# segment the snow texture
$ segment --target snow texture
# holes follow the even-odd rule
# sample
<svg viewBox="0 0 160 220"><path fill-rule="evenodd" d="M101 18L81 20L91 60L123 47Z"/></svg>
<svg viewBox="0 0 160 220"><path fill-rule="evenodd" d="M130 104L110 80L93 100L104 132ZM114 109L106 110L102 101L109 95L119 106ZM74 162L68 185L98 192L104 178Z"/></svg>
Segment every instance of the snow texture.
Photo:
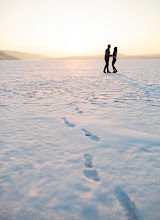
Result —
<svg viewBox="0 0 160 220"><path fill-rule="evenodd" d="M0 145L0 219L30 219L40 219L91 220L121 220L125 219L132 220L146 219L144 220L160 220L160 177L159 173L160 163L159 158L160 148L160 131L159 127L160 109L160 60L120 60L115 64L119 72L106 74L102 73L104 65L103 60L58 60L56 61L1 61L0 70L0 128L1 132Z"/></svg>

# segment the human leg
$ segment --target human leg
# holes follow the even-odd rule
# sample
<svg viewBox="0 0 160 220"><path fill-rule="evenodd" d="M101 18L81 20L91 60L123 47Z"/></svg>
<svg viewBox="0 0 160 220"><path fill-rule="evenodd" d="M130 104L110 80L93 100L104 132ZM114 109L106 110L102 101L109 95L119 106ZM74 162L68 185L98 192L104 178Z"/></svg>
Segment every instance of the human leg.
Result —
<svg viewBox="0 0 160 220"><path fill-rule="evenodd" d="M110 73L109 68L109 60L110 59L106 60L107 72L108 73Z"/></svg>
<svg viewBox="0 0 160 220"><path fill-rule="evenodd" d="M114 58L112 62L113 71L114 73L118 71L117 70L114 65L116 61Z"/></svg>
<svg viewBox="0 0 160 220"><path fill-rule="evenodd" d="M107 67L107 71L108 73L108 69L109 61L108 60L105 60L106 64L105 63L104 71L102 72L106 73L106 69Z"/></svg>
<svg viewBox="0 0 160 220"><path fill-rule="evenodd" d="M106 63L103 71L105 74L106 72L107 64L106 66Z"/></svg>

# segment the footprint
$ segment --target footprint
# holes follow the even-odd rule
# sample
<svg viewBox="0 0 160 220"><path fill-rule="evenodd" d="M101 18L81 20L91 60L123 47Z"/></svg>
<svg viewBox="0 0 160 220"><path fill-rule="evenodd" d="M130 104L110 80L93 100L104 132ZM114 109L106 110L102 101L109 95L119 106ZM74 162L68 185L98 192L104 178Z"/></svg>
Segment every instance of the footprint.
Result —
<svg viewBox="0 0 160 220"><path fill-rule="evenodd" d="M85 129L80 129L85 133L85 137L86 136L92 140L97 141L97 142L101 140L100 139L98 136L92 134L88 131Z"/></svg>
<svg viewBox="0 0 160 220"><path fill-rule="evenodd" d="M79 111L76 113L81 114L83 113L83 111Z"/></svg>
<svg viewBox="0 0 160 220"><path fill-rule="evenodd" d="M75 110L76 110L78 114L82 114L84 112L78 109L80 108L75 108Z"/></svg>
<svg viewBox="0 0 160 220"><path fill-rule="evenodd" d="M139 217L135 203L132 201L131 200L125 191L120 187L116 187L115 190L115 195L118 200L120 204L123 208L125 212L125 214L129 220L136 220L143 219Z"/></svg>
<svg viewBox="0 0 160 220"><path fill-rule="evenodd" d="M85 167L90 168L92 168L93 167L92 162L92 156L88 154L86 154L84 155L85 161Z"/></svg>
<svg viewBox="0 0 160 220"><path fill-rule="evenodd" d="M63 119L66 126L71 127L75 127L75 124L71 123L68 121L67 120L64 116L62 119Z"/></svg>
<svg viewBox="0 0 160 220"><path fill-rule="evenodd" d="M86 154L84 155L85 161L85 168L83 172L86 178L89 179L93 180L94 181L99 182L100 180L100 178L97 171L93 168L92 161L92 156L88 154Z"/></svg>

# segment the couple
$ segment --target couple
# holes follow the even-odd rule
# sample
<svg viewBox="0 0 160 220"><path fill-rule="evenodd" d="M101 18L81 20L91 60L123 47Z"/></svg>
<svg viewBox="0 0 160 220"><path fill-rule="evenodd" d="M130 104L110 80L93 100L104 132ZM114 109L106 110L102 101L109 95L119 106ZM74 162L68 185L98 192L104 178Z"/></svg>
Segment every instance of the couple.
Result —
<svg viewBox="0 0 160 220"><path fill-rule="evenodd" d="M113 57L112 65L113 69L114 74L115 73L118 72L114 65L116 61L117 53L117 47L114 48L113 55L110 55L110 50L111 46L109 43L108 47L105 52L105 57L104 57L106 64L104 68L104 71L102 72L106 73L105 69L106 70L107 67L107 73L110 73L109 68L109 58L112 57Z"/></svg>

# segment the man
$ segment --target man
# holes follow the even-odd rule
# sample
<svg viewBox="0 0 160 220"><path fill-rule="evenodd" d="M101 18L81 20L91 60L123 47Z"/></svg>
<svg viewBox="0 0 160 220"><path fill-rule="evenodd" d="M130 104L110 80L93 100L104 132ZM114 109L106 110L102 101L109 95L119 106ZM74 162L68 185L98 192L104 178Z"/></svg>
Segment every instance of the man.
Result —
<svg viewBox="0 0 160 220"><path fill-rule="evenodd" d="M107 67L107 73L110 73L109 68L109 58L113 56L111 55L110 54L110 50L111 46L109 43L108 47L105 52L105 57L104 57L106 64L104 68L104 71L102 72L106 73L106 71L105 71Z"/></svg>

